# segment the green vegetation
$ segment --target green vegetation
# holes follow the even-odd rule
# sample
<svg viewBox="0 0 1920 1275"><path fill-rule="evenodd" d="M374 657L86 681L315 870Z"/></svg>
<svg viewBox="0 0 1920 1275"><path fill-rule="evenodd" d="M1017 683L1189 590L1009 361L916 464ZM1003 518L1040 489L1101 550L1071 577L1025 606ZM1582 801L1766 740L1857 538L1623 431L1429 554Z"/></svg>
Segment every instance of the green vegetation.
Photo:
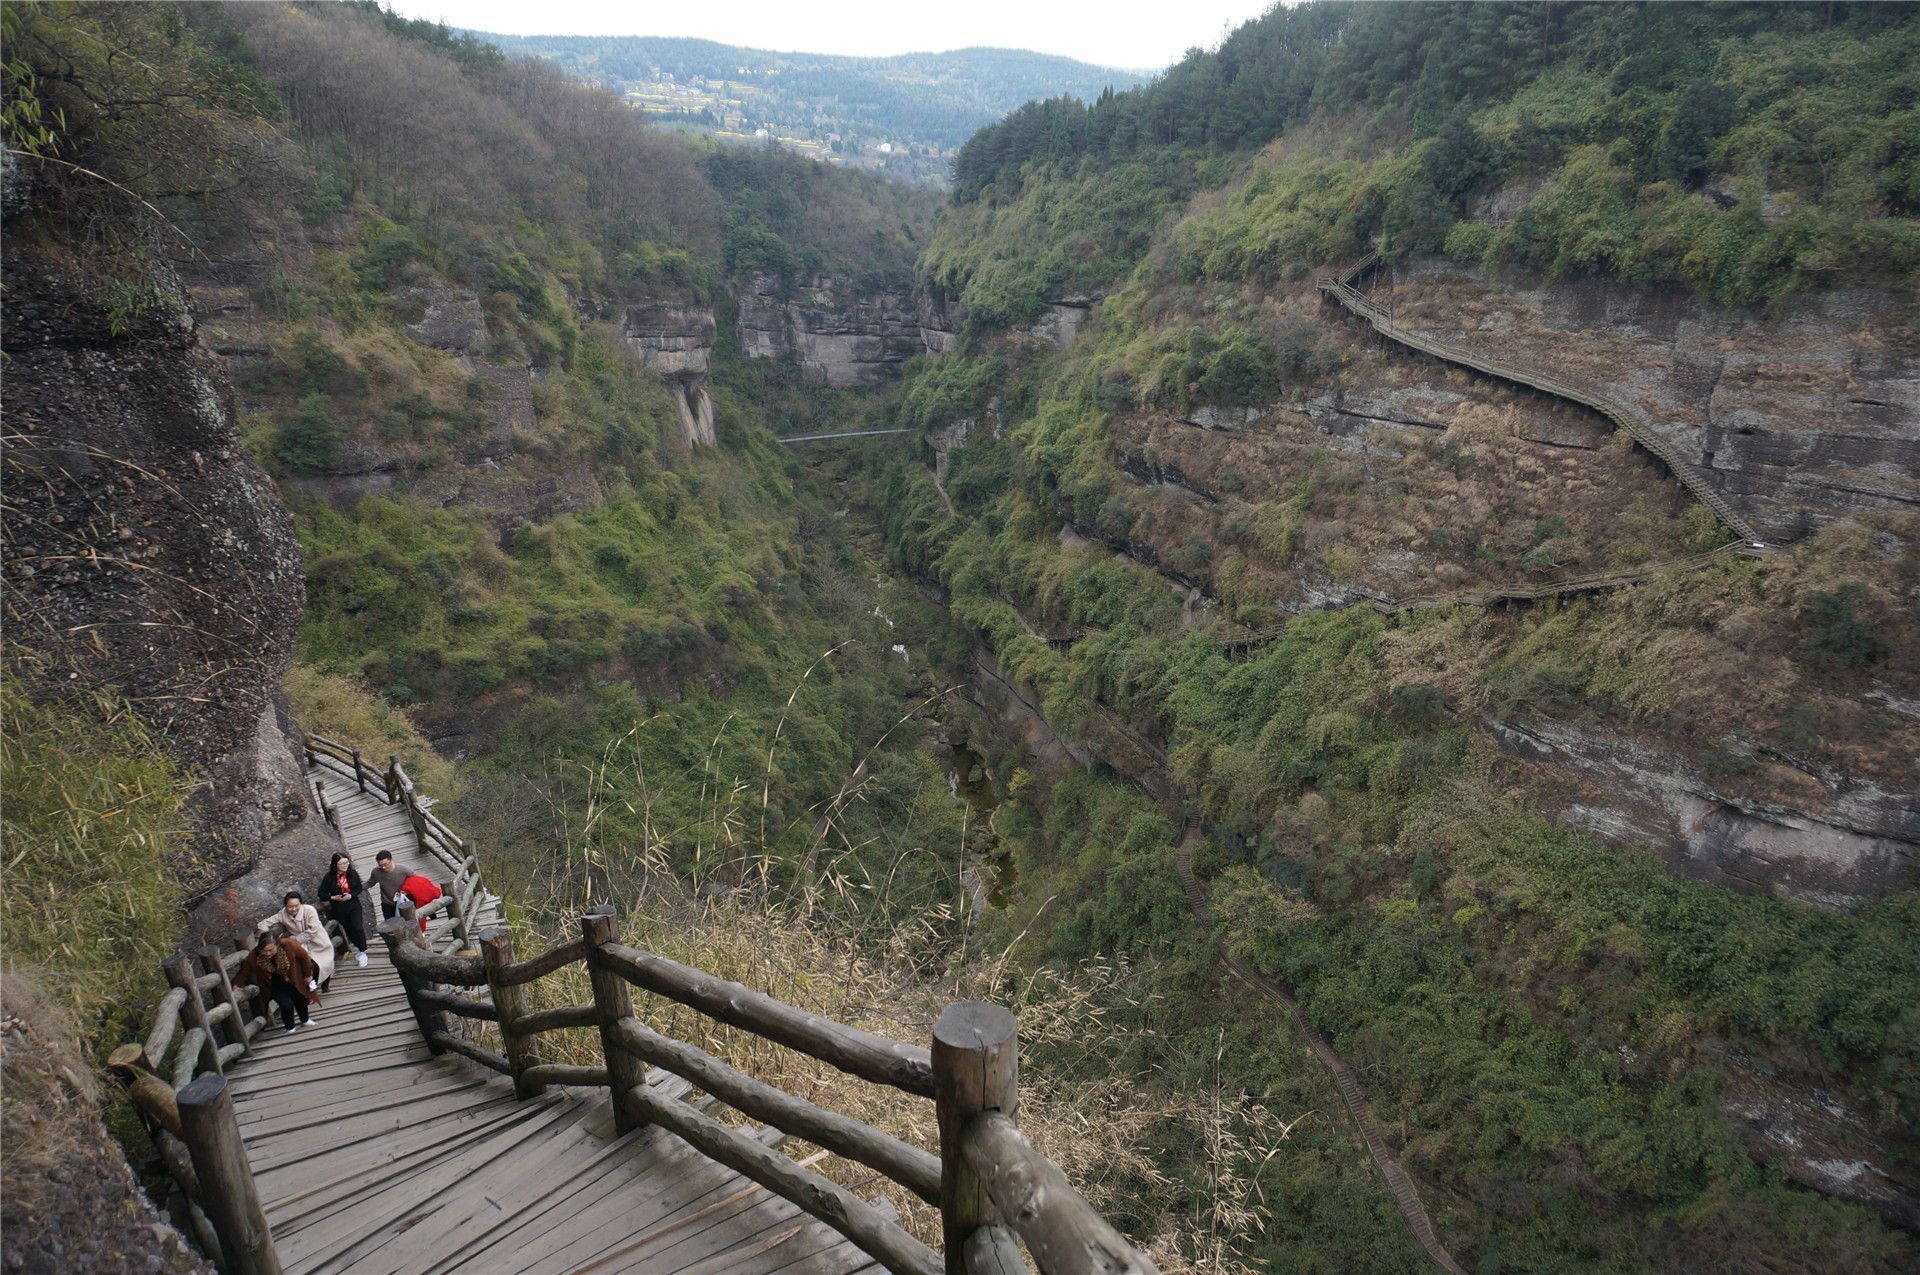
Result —
<svg viewBox="0 0 1920 1275"><path fill-rule="evenodd" d="M1511 423L1493 407L1393 456L1310 445L1167 478L1167 501L1127 474L1171 475L1194 407L1299 406L1367 356L1326 338L1289 281L1371 245L1641 281L1682 278L1721 303L1777 302L1810 280L1913 267L1909 71L1916 23L1893 7L1308 5L1277 11L1140 91L1034 104L967 145L956 202L932 234L926 198L780 155L691 148L648 131L622 103L440 27L357 6L99 10L163 45L153 65L199 67L280 135L274 203L176 197L166 205L210 247L269 222L294 245L252 283L263 351L236 375L255 448L290 489L309 577L291 696L310 725L410 757L530 923L551 927L601 898L662 900L657 943L725 971L761 953L739 937L816 908L778 938L831 1013L893 1002L901 978L1034 1008L1024 1065L1088 1127L1122 1130L1078 1166L1127 1229L1218 1269L1425 1270L1319 1067L1287 1024L1224 981L1172 868L1188 827L1227 942L1299 996L1356 1071L1452 1248L1479 1270L1892 1267L1911 1252L1865 1210L1812 1197L1751 1156L1726 1111L1755 1074L1838 1095L1894 1132L1920 1126L1920 898L1910 883L1848 914L1687 883L1645 854L1554 823L1479 723L1490 716L1651 735L1716 785L1765 799L1775 748L1909 792L1908 730L1851 694L1866 673L1908 676L1911 587L1859 526L1830 526L1799 549L1517 613L1286 611L1310 582L1344 587L1369 553L1444 550L1443 569L1542 574L1587 560L1650 561L1715 543L1713 519L1644 494L1597 493L1621 535L1601 544L1574 498L1503 503L1530 475L1498 468ZM42 703L8 680L5 746L10 936L31 927L86 1018L152 970L171 901L157 855L174 813L174 779L118 707ZM958 351L913 364L897 393L828 393L736 348L728 289L769 274L782 289L823 271L896 287L913 271L971 316ZM718 311L710 381L719 446L689 447L669 385L634 359L614 323L625 306L668 300ZM957 703L981 651L1096 762L1043 774L1020 734ZM772 427L957 424L976 427L944 456L944 501L923 448L804 459L777 446ZM22 148L58 145L48 86L8 65L7 125ZM964 722L994 784L990 813L952 799L944 744ZM1009 333L1064 296L1106 297L1068 351ZM463 313L464 362L407 334L434 309ZM1190 590L1198 580L1224 623L1277 631L1230 659ZM1005 866L994 905L975 915L967 858ZM1088 1017L1044 1031L1052 991L1072 983ZM1511 221L1473 219L1507 187L1532 192ZM415 724L465 754L436 763Z"/></svg>
<svg viewBox="0 0 1920 1275"><path fill-rule="evenodd" d="M1549 4L1376 5L1323 2L1283 8L1234 32L1215 52L1196 52L1154 84L1084 104L1068 97L1033 103L968 141L954 165L958 213L934 244L928 263L948 287L984 285L989 321L1020 322L1031 308L1002 301L1059 286L1053 255L1080 233L1112 238L1080 192L1150 171L1169 192L1225 186L1225 201L1179 228L1174 266L1185 279L1280 279L1356 254L1380 238L1393 254L1439 252L1489 266L1510 263L1552 274L1683 281L1721 305L1774 305L1816 279L1905 277L1920 268L1920 155L1907 140L1920 131L1920 104L1899 87L1920 75L1920 27L1901 6L1788 4L1554 6ZM1123 278L1145 249L1145 220L1128 218L1133 237L1085 268L1091 285ZM1481 221L1477 200L1506 186L1533 192L1512 221ZM987 227L1000 227L991 253L971 249ZM1044 214L1054 234L1034 237L1021 228Z"/></svg>
<svg viewBox="0 0 1920 1275"><path fill-rule="evenodd" d="M978 48L867 59L806 52L774 52L680 37L490 36L484 38L515 56L534 55L621 91L656 120L742 143L764 129L768 138L820 160L872 169L896 180L944 186L951 156L975 132L1032 98L1062 92L1086 98L1141 82L1140 73L1096 67L1066 58L1010 49Z"/></svg>
<svg viewBox="0 0 1920 1275"><path fill-rule="evenodd" d="M10 660L0 684L0 776L7 795L0 829L9 848L0 921L7 935L7 968L32 971L43 993L64 1009L78 1029L84 1052L102 1052L120 1042L121 1016L160 987L159 963L174 951L182 893L178 876L166 857L186 788L154 738L109 691L73 693L70 681L61 700L50 699L46 677L34 667Z"/></svg>

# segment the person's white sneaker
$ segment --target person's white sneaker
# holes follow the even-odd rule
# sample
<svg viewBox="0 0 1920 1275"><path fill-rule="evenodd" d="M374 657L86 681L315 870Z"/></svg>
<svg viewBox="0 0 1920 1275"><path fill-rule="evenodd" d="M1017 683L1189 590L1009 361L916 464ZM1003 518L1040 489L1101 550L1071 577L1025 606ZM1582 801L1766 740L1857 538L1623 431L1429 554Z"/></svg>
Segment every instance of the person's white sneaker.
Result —
<svg viewBox="0 0 1920 1275"><path fill-rule="evenodd" d="M295 1034L298 1030L299 1024L286 1027L284 1030L284 1034L288 1035Z"/></svg>
<svg viewBox="0 0 1920 1275"><path fill-rule="evenodd" d="M366 952L361 951L357 953L356 961L357 966L363 967L368 964L368 958Z"/></svg>

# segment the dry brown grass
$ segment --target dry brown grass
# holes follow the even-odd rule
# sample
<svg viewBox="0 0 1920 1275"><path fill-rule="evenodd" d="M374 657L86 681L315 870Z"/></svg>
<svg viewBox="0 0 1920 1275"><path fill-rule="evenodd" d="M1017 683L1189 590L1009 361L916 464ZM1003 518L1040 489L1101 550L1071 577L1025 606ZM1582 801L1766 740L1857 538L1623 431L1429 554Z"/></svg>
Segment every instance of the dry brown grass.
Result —
<svg viewBox="0 0 1920 1275"><path fill-rule="evenodd" d="M1197 1094L1171 1093L1152 1077L1118 1074L1109 1061L1120 1052L1115 1013L1133 997L1134 974L1124 961L1088 961L1065 967L1032 968L1008 951L974 953L951 941L953 918L940 906L878 926L861 891L839 892L826 878L809 890L786 896L765 885L770 874L757 868L746 873L747 886L691 897L663 873L621 901L620 941L758 990L804 1010L892 1039L925 1044L940 1010L953 1000L987 1000L1009 1005L1018 1017L1023 1060L1019 1120L1029 1137L1098 1209L1137 1201L1139 1191L1183 1199L1147 1151L1171 1121L1187 1127L1208 1152L1211 1167L1203 1209L1138 1239L1166 1269L1238 1275L1249 1269L1239 1255L1265 1218L1256 1172L1292 1128L1284 1114L1219 1083ZM655 1030L703 1049L756 1079L937 1153L938 1141L931 1101L850 1077L829 1065L656 996L635 991L633 1010ZM792 1138L782 1150L863 1196L885 1195L914 1235L938 1246L938 1211L869 1169ZM592 1003L585 966L576 964L530 987L532 1008ZM603 1061L597 1031L574 1030L543 1035L538 1046L542 1059L597 1066ZM523 959L578 931L578 904L544 929L515 916L515 951ZM498 1049L494 1028L476 1034Z"/></svg>
<svg viewBox="0 0 1920 1275"><path fill-rule="evenodd" d="M313 666L298 661L288 668L283 684L296 721L309 731L361 750L365 763L384 770L389 754L396 755L421 791L441 801L450 801L460 793L456 768L433 749L406 715L383 700L363 683L348 677L326 673Z"/></svg>

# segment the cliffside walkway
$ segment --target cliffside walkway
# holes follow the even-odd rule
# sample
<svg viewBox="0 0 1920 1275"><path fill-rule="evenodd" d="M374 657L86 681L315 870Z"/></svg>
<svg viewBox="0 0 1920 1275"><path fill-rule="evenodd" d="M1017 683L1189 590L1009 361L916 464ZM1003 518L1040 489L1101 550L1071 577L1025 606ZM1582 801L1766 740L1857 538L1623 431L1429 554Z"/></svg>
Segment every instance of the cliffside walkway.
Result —
<svg viewBox="0 0 1920 1275"><path fill-rule="evenodd" d="M395 758L384 773L367 767L357 751L310 734L304 742L315 803L358 859L391 849L401 867L442 881L440 899L380 924L383 947L363 966L343 958L313 1022L285 1035L259 986L233 984L245 952L212 945L165 962L171 983L144 1042L123 1044L111 1058L172 1180L189 1231L226 1275L475 1271L511 1275L671 1271L699 1275L1011 1275L1032 1256L1042 1275L1159 1275L1017 1128L1017 1020L1003 1006L952 1003L932 1027L932 1050L868 1034L619 941L617 916L605 905L587 910L575 935L521 961L469 846L428 808ZM632 988L914 1098L930 1100L940 1136L937 1155L754 1079L700 1048L655 1031L651 1000L637 1012ZM944 1255L907 1231L885 1195L866 1199L811 1167L831 1156L854 1168L860 1189L882 1178L937 1209ZM536 1008L532 988L573 965L583 966L591 1003ZM778 1150L791 1137L820 1149L802 1160Z"/></svg>
<svg viewBox="0 0 1920 1275"><path fill-rule="evenodd" d="M1398 600L1370 599L1365 603L1384 615L1396 615L1419 610L1464 606L1488 607L1501 604L1530 602L1619 588L1645 581L1665 571L1689 572L1704 568L1728 556L1768 557L1770 551L1746 541L1733 541L1712 551L1635 568L1525 586L1499 587L1417 596ZM1231 653L1254 649L1276 639L1285 631L1285 623L1263 629L1223 634L1217 642Z"/></svg>
<svg viewBox="0 0 1920 1275"><path fill-rule="evenodd" d="M1317 290L1366 322L1382 336L1408 348L1481 373L1556 396L1596 411L1662 461L1681 484L1743 541L1759 540L1759 534L1716 489L1699 476L1679 451L1654 431L1633 406L1591 387L1582 386L1540 369L1522 365L1462 344L1414 332L1395 323L1389 310L1361 294L1354 286L1362 275L1379 263L1377 254L1371 254L1341 277L1322 277Z"/></svg>
<svg viewBox="0 0 1920 1275"><path fill-rule="evenodd" d="M563 1271L850 1272L877 1269L871 1259L825 1225L655 1127L617 1133L607 1090L558 1086L527 1102L517 1101L513 1082L451 1052L434 1056L418 1027L393 962L377 942L364 969L344 955L313 1024L288 1037L269 1024L251 1055L228 1071L233 1104L280 1262L285 1272L559 1272ZM390 848L402 869L436 877L445 867L421 854L403 806L343 784L333 770L316 768L343 839L361 863ZM655 1069L647 1081L663 1098L684 1098L688 1083ZM498 903L488 896L472 917L477 928L498 922Z"/></svg>
<svg viewBox="0 0 1920 1275"><path fill-rule="evenodd" d="M1465 1275L1462 1269L1442 1247L1413 1182L1382 1140L1366 1106L1365 1097L1353 1075L1322 1034L1311 1026L1297 1000L1284 988L1231 954L1223 940L1217 945L1220 964L1252 991L1285 1010L1299 1029L1313 1053L1331 1075L1369 1155L1389 1187L1409 1231L1434 1262L1453 1275ZM1191 865L1191 844L1199 829L1189 826L1177 850L1176 868L1194 916L1206 927L1213 925L1208 897Z"/></svg>

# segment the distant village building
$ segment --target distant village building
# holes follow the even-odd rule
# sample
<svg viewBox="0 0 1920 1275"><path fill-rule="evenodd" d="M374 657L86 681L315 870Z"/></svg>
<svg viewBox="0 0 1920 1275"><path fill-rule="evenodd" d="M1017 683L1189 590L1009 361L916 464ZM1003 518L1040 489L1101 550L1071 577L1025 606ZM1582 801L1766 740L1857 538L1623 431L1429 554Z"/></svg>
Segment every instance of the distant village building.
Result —
<svg viewBox="0 0 1920 1275"><path fill-rule="evenodd" d="M882 154L891 154L893 150L893 145L889 142L881 142L878 147L878 151Z"/></svg>

